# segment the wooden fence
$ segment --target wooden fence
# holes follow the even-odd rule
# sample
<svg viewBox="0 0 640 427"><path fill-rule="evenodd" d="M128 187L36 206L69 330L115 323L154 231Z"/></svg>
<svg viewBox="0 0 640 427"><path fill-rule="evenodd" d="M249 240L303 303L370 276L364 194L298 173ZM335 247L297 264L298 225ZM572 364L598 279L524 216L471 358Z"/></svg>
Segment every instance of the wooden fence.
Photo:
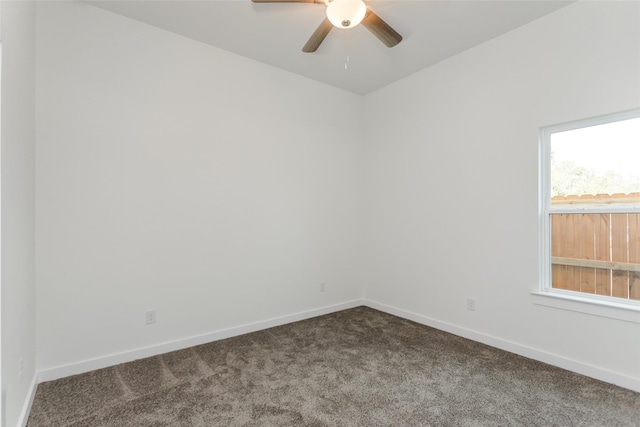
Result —
<svg viewBox="0 0 640 427"><path fill-rule="evenodd" d="M572 213L568 214L551 214L552 270L552 287L557 288L636 300L640 300L640 213ZM552 198L552 206L582 204L594 204L637 203L640 199L640 192L630 194L571 196L559 196Z"/></svg>

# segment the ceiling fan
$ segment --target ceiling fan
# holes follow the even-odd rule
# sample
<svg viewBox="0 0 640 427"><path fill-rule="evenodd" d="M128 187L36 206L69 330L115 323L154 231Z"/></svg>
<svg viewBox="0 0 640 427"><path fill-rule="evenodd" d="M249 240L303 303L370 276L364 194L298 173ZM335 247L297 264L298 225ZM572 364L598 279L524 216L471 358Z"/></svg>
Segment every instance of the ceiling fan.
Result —
<svg viewBox="0 0 640 427"><path fill-rule="evenodd" d="M251 0L255 3L314 3L326 5L326 17L316 29L302 49L302 51L308 53L315 52L331 30L335 27L342 29L349 29L354 27L361 23L366 28L384 44L388 47L392 47L399 44L403 37L377 15L365 4L363 0Z"/></svg>

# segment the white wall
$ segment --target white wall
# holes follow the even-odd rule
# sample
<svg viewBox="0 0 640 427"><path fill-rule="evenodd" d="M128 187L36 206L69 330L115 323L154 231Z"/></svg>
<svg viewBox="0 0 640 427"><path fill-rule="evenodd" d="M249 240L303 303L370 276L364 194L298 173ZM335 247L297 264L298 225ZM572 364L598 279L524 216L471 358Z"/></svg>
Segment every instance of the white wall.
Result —
<svg viewBox="0 0 640 427"><path fill-rule="evenodd" d="M1 229L1 310L2 408L2 426L14 426L27 409L35 379L35 346L34 219L35 109L35 5L30 2L3 1L0 5L2 18L1 26L2 30L1 145ZM22 375L20 375L20 359L22 359Z"/></svg>
<svg viewBox="0 0 640 427"><path fill-rule="evenodd" d="M362 162L359 97L81 3L43 2L37 8L37 169L36 176L38 367L44 370L362 298L359 265ZM157 309L157 325L145 326L145 310ZM327 283L327 292L319 293L321 280Z"/></svg>
<svg viewBox="0 0 640 427"><path fill-rule="evenodd" d="M373 301L430 322L510 347L541 355L547 353L588 370L590 366L627 380L626 385L640 387L640 325L632 323L534 305L530 293L538 288L538 129L542 126L640 107L640 16L638 2L580 2L429 68L367 96L365 106L367 243L366 296ZM476 312L466 311L467 297L476 297Z"/></svg>

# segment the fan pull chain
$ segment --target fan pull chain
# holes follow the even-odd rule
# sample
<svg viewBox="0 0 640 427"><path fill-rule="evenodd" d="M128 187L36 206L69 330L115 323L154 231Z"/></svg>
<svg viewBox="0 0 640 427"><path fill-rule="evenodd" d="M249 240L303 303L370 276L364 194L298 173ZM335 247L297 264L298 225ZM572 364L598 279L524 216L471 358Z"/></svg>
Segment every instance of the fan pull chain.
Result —
<svg viewBox="0 0 640 427"><path fill-rule="evenodd" d="M351 39L351 35L349 31L347 31L347 32L344 45L345 54L344 65L344 69L347 70L349 69L349 47Z"/></svg>

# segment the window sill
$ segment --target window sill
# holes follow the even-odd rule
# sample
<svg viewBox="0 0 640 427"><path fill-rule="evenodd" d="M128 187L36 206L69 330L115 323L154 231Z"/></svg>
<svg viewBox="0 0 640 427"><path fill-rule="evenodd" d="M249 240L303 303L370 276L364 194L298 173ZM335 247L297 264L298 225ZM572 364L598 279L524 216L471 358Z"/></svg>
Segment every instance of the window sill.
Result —
<svg viewBox="0 0 640 427"><path fill-rule="evenodd" d="M640 324L640 304L630 303L619 303L614 301L589 297L585 297L571 293L558 292L560 291L538 291L532 292L533 303L539 305L604 317Z"/></svg>

